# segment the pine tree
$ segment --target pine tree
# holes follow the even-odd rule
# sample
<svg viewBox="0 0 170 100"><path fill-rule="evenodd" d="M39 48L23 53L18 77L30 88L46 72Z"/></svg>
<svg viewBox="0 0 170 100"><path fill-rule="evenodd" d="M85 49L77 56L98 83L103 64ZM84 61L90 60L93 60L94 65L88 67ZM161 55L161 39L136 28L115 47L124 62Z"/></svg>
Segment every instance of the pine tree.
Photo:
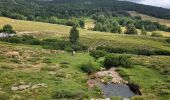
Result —
<svg viewBox="0 0 170 100"><path fill-rule="evenodd" d="M70 37L70 42L72 43L76 43L79 39L79 32L75 26L70 30L70 35L69 39Z"/></svg>

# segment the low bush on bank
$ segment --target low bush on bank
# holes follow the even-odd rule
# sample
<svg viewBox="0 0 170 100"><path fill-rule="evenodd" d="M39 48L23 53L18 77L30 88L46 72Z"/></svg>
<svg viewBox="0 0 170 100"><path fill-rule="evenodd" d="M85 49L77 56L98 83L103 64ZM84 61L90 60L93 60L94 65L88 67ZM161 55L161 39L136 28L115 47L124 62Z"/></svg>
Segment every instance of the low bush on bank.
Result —
<svg viewBox="0 0 170 100"><path fill-rule="evenodd" d="M94 57L96 60L101 57L103 57L108 53L106 51L102 50L95 50L90 52L90 56Z"/></svg>
<svg viewBox="0 0 170 100"><path fill-rule="evenodd" d="M90 62L86 63L83 63L81 66L81 70L84 72L89 74L97 71L101 69L100 68L97 64Z"/></svg>
<svg viewBox="0 0 170 100"><path fill-rule="evenodd" d="M53 99L75 99L80 100L84 98L86 96L84 92L80 90L75 91L69 90L59 90L54 94Z"/></svg>
<svg viewBox="0 0 170 100"><path fill-rule="evenodd" d="M120 66L124 67L129 68L133 66L133 64L129 56L125 55L117 55L109 54L111 55L107 55L104 60L104 66L107 68L116 67Z"/></svg>
<svg viewBox="0 0 170 100"><path fill-rule="evenodd" d="M165 40L168 41L166 42L170 43L170 38L169 38Z"/></svg>
<svg viewBox="0 0 170 100"><path fill-rule="evenodd" d="M42 41L41 44L43 48L48 49L63 50L70 51L68 52L75 51L80 51L87 50L88 47L84 45L83 45L80 43L72 44L71 42L67 41L60 40L56 39L46 39Z"/></svg>
<svg viewBox="0 0 170 100"><path fill-rule="evenodd" d="M1 41L12 43L18 43L25 44L36 45L40 45L40 40L37 39L32 36L24 35L22 36L15 36L3 38L0 38L0 42Z"/></svg>
<svg viewBox="0 0 170 100"><path fill-rule="evenodd" d="M103 50L110 53L125 53L130 52L130 50L123 48L117 48L106 46L99 46L95 49L99 50Z"/></svg>
<svg viewBox="0 0 170 100"><path fill-rule="evenodd" d="M33 36L24 35L22 36L15 36L3 38L0 38L0 42L1 41L12 43L28 44L31 45L40 45L45 49L50 49L61 50L65 50L70 52L73 51L81 51L86 50L89 48L85 45L83 45L80 43L73 44L68 41L61 40L55 39L46 39L41 41L33 37Z"/></svg>
<svg viewBox="0 0 170 100"><path fill-rule="evenodd" d="M99 50L103 50L110 53L128 53L140 55L144 55L148 56L153 55L170 55L170 51L166 50L158 49L152 50L148 48L147 50L147 48L143 49L144 48L134 49L130 49L132 50L125 48L118 48L106 46L100 46L95 49Z"/></svg>

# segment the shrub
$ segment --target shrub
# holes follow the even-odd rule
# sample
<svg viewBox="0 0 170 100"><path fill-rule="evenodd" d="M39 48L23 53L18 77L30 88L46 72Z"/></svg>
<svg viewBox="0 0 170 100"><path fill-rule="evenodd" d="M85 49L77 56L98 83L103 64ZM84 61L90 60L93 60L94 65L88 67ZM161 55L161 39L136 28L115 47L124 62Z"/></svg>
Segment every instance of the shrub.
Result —
<svg viewBox="0 0 170 100"><path fill-rule="evenodd" d="M170 51L166 50L156 50L153 52L157 55L170 55Z"/></svg>
<svg viewBox="0 0 170 100"><path fill-rule="evenodd" d="M21 43L21 41L22 41L20 37L16 36L12 36L14 37L10 37L9 36L8 41L5 42L16 43Z"/></svg>
<svg viewBox="0 0 170 100"><path fill-rule="evenodd" d="M170 43L170 38L169 38L165 40L168 41L166 42Z"/></svg>
<svg viewBox="0 0 170 100"><path fill-rule="evenodd" d="M124 55L117 55L109 54L111 55L106 56L104 60L104 64L106 68L116 67L120 66L124 67L128 67L128 68L133 66L133 64L131 60L129 58L131 57Z"/></svg>
<svg viewBox="0 0 170 100"><path fill-rule="evenodd" d="M3 31L2 29L3 32L11 34L11 33L16 34L16 32L14 31L12 26L8 24L4 26L3 27Z"/></svg>
<svg viewBox="0 0 170 100"><path fill-rule="evenodd" d="M76 44L72 45L71 46L74 51L81 51L82 49L80 45L74 45Z"/></svg>
<svg viewBox="0 0 170 100"><path fill-rule="evenodd" d="M108 53L106 51L100 50L95 50L90 52L90 56L95 57L93 58L97 59L101 57L103 57Z"/></svg>
<svg viewBox="0 0 170 100"><path fill-rule="evenodd" d="M52 63L51 59L49 58L45 58L44 60L43 58L43 63Z"/></svg>
<svg viewBox="0 0 170 100"><path fill-rule="evenodd" d="M156 54L154 52L154 51L147 49L139 49L135 50L135 53L138 55L144 55L148 56Z"/></svg>
<svg viewBox="0 0 170 100"><path fill-rule="evenodd" d="M85 63L81 65L81 70L84 72L89 74L95 72L100 69L98 66L91 62L87 62L89 63Z"/></svg>
<svg viewBox="0 0 170 100"><path fill-rule="evenodd" d="M152 32L151 36L154 37L163 37L163 35L161 33L157 32Z"/></svg>
<svg viewBox="0 0 170 100"><path fill-rule="evenodd" d="M82 99L84 99L82 98L86 95L85 94L84 92L79 90L75 91L69 90L59 90L54 94L53 99L65 99L63 98L68 99L79 99L77 100Z"/></svg>
<svg viewBox="0 0 170 100"><path fill-rule="evenodd" d="M71 47L67 47L63 50L69 52L73 52L74 51Z"/></svg>
<svg viewBox="0 0 170 100"><path fill-rule="evenodd" d="M95 49L99 50L103 50L106 51L110 53L125 53L130 52L130 50L123 48L117 48L106 46L100 46Z"/></svg>
<svg viewBox="0 0 170 100"><path fill-rule="evenodd" d="M125 34L138 34L138 32L136 28L133 24L128 24L130 25L127 25Z"/></svg>

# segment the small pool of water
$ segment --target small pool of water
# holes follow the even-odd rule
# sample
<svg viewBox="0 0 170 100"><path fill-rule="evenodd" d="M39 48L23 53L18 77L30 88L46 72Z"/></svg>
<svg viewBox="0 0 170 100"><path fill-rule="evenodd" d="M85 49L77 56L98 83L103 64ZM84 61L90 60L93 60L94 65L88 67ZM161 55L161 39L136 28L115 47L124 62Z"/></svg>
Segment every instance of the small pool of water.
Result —
<svg viewBox="0 0 170 100"><path fill-rule="evenodd" d="M116 84L110 83L108 84L100 84L99 86L102 90L104 94L106 97L119 96L123 98L129 98L136 95L136 94L131 91L128 85L124 84Z"/></svg>

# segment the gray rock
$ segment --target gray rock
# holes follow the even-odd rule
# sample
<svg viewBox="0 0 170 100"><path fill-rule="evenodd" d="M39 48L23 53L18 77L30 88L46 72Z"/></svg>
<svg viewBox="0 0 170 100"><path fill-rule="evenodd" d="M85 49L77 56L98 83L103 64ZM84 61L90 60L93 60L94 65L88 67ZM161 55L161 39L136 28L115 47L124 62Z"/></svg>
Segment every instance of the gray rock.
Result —
<svg viewBox="0 0 170 100"><path fill-rule="evenodd" d="M11 90L15 91L19 90L19 87L15 86L10 88L12 89Z"/></svg>

